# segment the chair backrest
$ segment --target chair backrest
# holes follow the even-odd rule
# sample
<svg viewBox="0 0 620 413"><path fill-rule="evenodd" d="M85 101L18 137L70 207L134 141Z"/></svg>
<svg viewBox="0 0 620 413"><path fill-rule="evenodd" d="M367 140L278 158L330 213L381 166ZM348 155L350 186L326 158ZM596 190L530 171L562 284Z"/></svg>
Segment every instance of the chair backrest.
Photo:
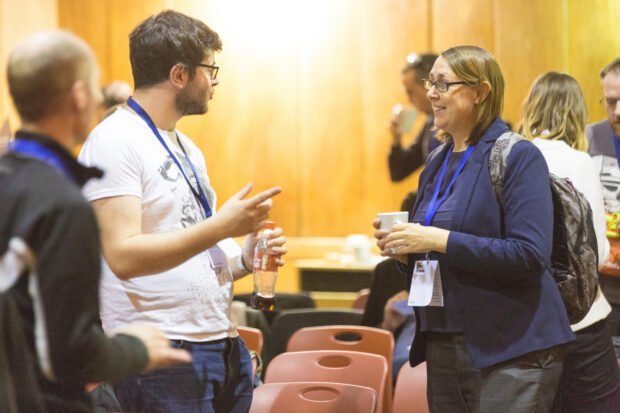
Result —
<svg viewBox="0 0 620 413"><path fill-rule="evenodd" d="M267 383L257 387L254 391L250 413L342 413L346 412L367 413L375 413L376 401L375 391L367 387L341 383L315 382L295 382L291 383Z"/></svg>
<svg viewBox="0 0 620 413"><path fill-rule="evenodd" d="M251 351L256 351L259 355L262 354L263 344L263 336L262 331L256 328L249 327L243 326L238 326L237 331L245 343L246 347Z"/></svg>
<svg viewBox="0 0 620 413"><path fill-rule="evenodd" d="M426 363L422 363L413 368L406 362L400 370L397 378L394 392L393 409L393 413L429 413L427 397L427 382Z"/></svg>
<svg viewBox="0 0 620 413"><path fill-rule="evenodd" d="M290 338L287 345L287 352L294 351L327 350L342 350L364 352L380 355L386 358L388 366L388 379L384 396L384 411L390 411L392 402L392 363L394 347L394 341L393 334L386 330L364 326L335 325L329 326L306 327L296 331Z"/></svg>
<svg viewBox="0 0 620 413"><path fill-rule="evenodd" d="M333 350L320 350L316 351L286 352L275 357L267 368L264 380L265 383L317 381L323 382L344 383L372 388L376 393L378 401L384 400L388 375L388 367L385 357L369 353ZM383 409L383 403L378 402L376 412L381 413L390 413Z"/></svg>
<svg viewBox="0 0 620 413"><path fill-rule="evenodd" d="M363 314L361 311L349 309L292 309L282 311L274 320L271 326L270 338L265 349L263 360L265 367L277 355L286 351L287 342L292 334L299 329L304 327L339 324L348 325L360 325Z"/></svg>

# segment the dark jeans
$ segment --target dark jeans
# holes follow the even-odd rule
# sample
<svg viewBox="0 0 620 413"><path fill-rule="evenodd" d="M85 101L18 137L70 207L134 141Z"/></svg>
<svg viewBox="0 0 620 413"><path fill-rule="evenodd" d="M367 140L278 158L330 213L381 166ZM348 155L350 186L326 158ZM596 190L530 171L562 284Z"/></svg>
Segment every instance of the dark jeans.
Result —
<svg viewBox="0 0 620 413"><path fill-rule="evenodd" d="M607 322L610 330L615 349L616 358L620 358L620 304L610 303L612 311L607 318Z"/></svg>
<svg viewBox="0 0 620 413"><path fill-rule="evenodd" d="M115 392L123 410L135 412L164 413L248 413L251 404L253 391L252 380L252 367L249 352L240 337L232 339L228 338L209 342L199 343L177 340L171 340L171 345L176 348L184 348L192 354L192 363L180 365L127 379L120 382L115 386Z"/></svg>
<svg viewBox="0 0 620 413"><path fill-rule="evenodd" d="M564 370L554 404L553 411L559 413L579 413L583 412L604 413L620 413L620 374L606 319L604 319L588 327L576 332L576 340L566 344L565 349L566 356Z"/></svg>
<svg viewBox="0 0 620 413"><path fill-rule="evenodd" d="M559 346L532 352L508 361L483 369L476 369L467 351L461 334L428 333L426 352L428 381L427 396L431 413L513 413L550 412L562 371L563 358L563 347Z"/></svg>

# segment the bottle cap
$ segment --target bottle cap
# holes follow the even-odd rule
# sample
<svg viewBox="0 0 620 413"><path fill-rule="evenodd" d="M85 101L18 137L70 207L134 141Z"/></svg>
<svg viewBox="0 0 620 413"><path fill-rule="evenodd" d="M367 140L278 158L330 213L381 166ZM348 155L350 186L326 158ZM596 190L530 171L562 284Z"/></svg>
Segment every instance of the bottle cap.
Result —
<svg viewBox="0 0 620 413"><path fill-rule="evenodd" d="M273 221L265 221L264 227L265 229L274 230L276 227L275 222Z"/></svg>

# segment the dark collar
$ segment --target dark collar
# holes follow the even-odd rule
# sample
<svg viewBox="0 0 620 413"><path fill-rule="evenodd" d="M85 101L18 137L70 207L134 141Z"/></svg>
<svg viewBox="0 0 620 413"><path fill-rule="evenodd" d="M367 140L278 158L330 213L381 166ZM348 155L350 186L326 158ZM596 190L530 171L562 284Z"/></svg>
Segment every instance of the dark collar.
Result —
<svg viewBox="0 0 620 413"><path fill-rule="evenodd" d="M28 132L22 130L18 130L15 135L15 139L22 139L36 142L52 151L65 166L77 184L81 187L89 180L93 178L100 178L104 175L101 169L94 167L88 167L80 164L72 154L51 138L45 135Z"/></svg>

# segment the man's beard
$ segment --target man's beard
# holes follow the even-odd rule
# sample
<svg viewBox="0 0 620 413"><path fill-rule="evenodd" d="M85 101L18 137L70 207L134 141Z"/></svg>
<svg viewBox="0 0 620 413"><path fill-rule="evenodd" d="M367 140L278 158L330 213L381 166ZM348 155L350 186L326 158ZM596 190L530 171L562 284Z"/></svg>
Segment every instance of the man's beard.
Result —
<svg viewBox="0 0 620 413"><path fill-rule="evenodd" d="M201 98L195 98L190 95L190 89L184 89L175 97L175 105L177 110L182 116L193 115L200 115L206 113L208 109L206 94L200 92Z"/></svg>

